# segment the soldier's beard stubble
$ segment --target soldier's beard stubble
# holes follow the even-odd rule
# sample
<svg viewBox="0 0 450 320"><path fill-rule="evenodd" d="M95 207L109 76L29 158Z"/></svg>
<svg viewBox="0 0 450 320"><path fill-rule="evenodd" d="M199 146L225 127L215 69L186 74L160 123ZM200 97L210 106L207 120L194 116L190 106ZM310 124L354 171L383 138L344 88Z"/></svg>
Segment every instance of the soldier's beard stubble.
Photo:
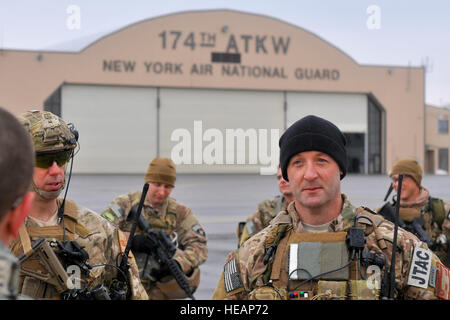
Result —
<svg viewBox="0 0 450 320"><path fill-rule="evenodd" d="M59 190L50 191L46 191L42 189L40 189L36 186L34 181L32 181L31 190L35 192L41 199L46 200L53 200L57 198L61 193L64 190L66 182L64 177L63 183L62 181L61 186L57 189Z"/></svg>
<svg viewBox="0 0 450 320"><path fill-rule="evenodd" d="M291 189L294 199L299 205L309 209L318 209L325 206L330 202L340 197L340 181L339 177L336 179L331 179L328 183L324 183L320 181L307 181L303 180L300 185L296 185L290 182Z"/></svg>

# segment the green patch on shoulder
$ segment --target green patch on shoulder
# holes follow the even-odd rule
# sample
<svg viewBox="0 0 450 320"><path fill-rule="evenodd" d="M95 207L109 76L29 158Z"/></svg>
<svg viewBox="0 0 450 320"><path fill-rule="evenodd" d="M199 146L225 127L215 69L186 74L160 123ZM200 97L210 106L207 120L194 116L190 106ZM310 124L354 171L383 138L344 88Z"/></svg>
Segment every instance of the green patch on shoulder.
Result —
<svg viewBox="0 0 450 320"><path fill-rule="evenodd" d="M112 223L114 222L116 218L115 215L110 212L110 211L107 210L105 211L100 215L107 220Z"/></svg>

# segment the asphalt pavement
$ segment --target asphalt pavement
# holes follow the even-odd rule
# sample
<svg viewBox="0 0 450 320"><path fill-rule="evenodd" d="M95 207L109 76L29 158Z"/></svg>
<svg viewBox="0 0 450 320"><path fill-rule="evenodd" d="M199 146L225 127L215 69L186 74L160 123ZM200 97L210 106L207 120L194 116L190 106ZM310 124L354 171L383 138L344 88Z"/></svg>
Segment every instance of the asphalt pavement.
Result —
<svg viewBox="0 0 450 320"><path fill-rule="evenodd" d="M197 300L207 300L211 299L227 255L232 250L236 248L236 231L237 223L244 220L255 212L258 203L264 200L273 198L278 192L275 175L270 176L239 174L179 174L171 196L192 209L194 213L204 228L208 237L208 260L200 267L201 273L200 285L194 295ZM91 175L73 174L70 183L67 198L72 199L80 205L87 207L100 214L116 196L136 190L142 190L144 182L143 175ZM341 189L350 199L355 206L363 205L372 209L382 204L390 182L389 177L382 175L348 175L342 181ZM422 184L429 189L432 195L450 202L450 176L424 175Z"/></svg>

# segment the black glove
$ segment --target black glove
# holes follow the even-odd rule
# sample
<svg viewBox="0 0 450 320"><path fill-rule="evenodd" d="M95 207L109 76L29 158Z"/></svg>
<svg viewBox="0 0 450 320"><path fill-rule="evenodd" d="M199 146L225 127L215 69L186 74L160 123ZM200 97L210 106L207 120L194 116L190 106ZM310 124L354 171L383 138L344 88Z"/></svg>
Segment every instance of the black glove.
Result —
<svg viewBox="0 0 450 320"><path fill-rule="evenodd" d="M154 248L153 243L147 234L138 234L133 237L131 248L133 252L141 252L145 253L150 254L153 248Z"/></svg>
<svg viewBox="0 0 450 320"><path fill-rule="evenodd" d="M168 264L161 264L159 268L152 268L149 275L157 281L159 281L163 278L167 276L173 276L169 268ZM182 270L180 265L177 260L173 260L178 266L180 269L181 270Z"/></svg>
<svg viewBox="0 0 450 320"><path fill-rule="evenodd" d="M140 252L148 254L152 257L153 263L150 272L150 276L157 281L166 276L171 275L171 272L168 265L169 262L173 257L176 251L176 248L169 236L165 231L159 230L151 230L145 234L135 235L132 242L131 248L133 252ZM179 263L174 260L175 261L179 266Z"/></svg>

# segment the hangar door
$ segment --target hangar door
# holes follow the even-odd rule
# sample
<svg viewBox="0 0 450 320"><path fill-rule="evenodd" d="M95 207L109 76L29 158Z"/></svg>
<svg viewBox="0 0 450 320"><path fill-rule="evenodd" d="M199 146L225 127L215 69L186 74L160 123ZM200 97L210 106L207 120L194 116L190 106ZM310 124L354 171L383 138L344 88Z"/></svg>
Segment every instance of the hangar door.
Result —
<svg viewBox="0 0 450 320"><path fill-rule="evenodd" d="M278 140L284 126L284 114L283 109L284 101L283 92L194 89L184 89L160 88L160 155L166 157L171 157L177 164L177 172L202 173L252 173L275 174L279 159L279 153ZM261 168L267 168L267 172L261 171ZM273 167L272 172L270 171L269 167Z"/></svg>
<svg viewBox="0 0 450 320"><path fill-rule="evenodd" d="M368 100L367 96L363 94L323 93L289 92L287 95L287 126L289 126L302 117L312 114L326 119L334 123L344 134L347 140L348 164L348 173L374 173L368 171Z"/></svg>
<svg viewBox="0 0 450 320"><path fill-rule="evenodd" d="M156 156L156 123L157 119L156 104L156 88L148 88L104 86L86 85L66 85L61 87L61 115L63 119L74 124L79 133L80 149L74 160L73 172L78 173L145 173L150 159Z"/></svg>

